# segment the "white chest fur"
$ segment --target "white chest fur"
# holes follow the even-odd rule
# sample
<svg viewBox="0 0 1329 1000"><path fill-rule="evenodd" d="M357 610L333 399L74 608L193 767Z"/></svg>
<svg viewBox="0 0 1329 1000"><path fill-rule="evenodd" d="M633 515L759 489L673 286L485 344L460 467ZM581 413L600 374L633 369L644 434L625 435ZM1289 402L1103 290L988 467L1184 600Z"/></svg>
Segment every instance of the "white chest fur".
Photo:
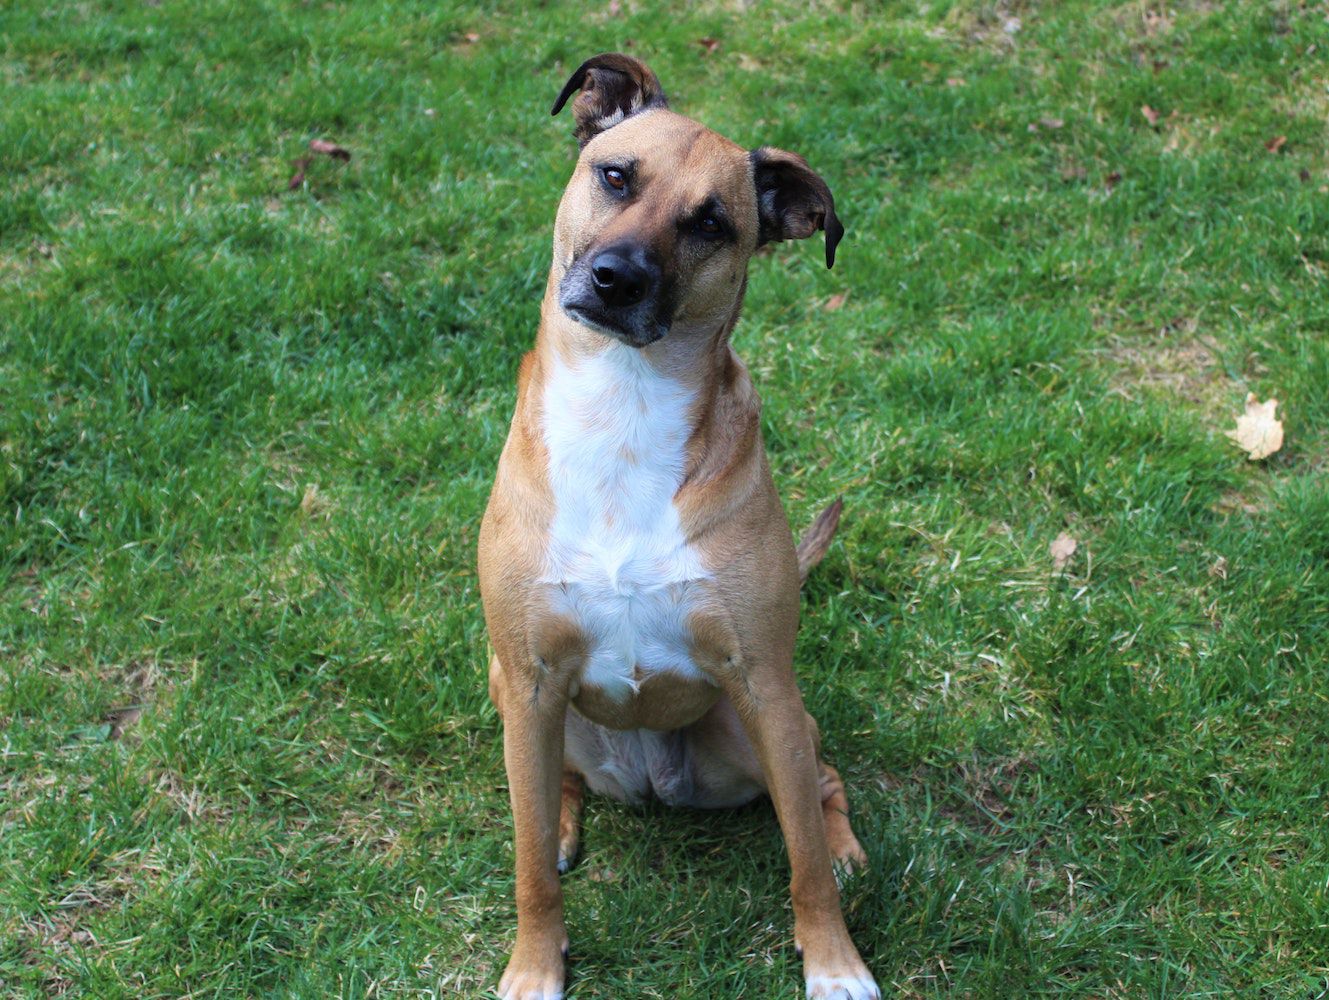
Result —
<svg viewBox="0 0 1329 1000"><path fill-rule="evenodd" d="M614 342L604 351L573 366L556 361L543 396L543 426L555 512L548 542L546 582L553 584L557 610L576 621L591 645L580 682L621 700L630 696L647 674L663 670L699 675L689 655L687 621L692 586L708 576L697 553L687 544L673 500L684 474L692 392L658 373L638 350Z"/></svg>

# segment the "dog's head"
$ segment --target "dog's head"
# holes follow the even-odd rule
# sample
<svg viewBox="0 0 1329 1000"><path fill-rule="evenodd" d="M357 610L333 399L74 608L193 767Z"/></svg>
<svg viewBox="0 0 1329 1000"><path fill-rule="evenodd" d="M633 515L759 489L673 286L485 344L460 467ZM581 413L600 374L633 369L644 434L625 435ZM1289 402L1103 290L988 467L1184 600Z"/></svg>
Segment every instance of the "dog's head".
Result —
<svg viewBox="0 0 1329 1000"><path fill-rule="evenodd" d="M828 185L798 155L769 147L748 151L686 117L670 112L658 78L642 62L622 54L604 54L588 60L571 76L552 108L556 116L571 96L581 154L558 211L554 249L559 305L575 322L639 348L668 335L678 337L716 331L731 324L741 300L749 257L765 242L809 237L822 228L826 233L826 262L831 267L842 232Z"/></svg>

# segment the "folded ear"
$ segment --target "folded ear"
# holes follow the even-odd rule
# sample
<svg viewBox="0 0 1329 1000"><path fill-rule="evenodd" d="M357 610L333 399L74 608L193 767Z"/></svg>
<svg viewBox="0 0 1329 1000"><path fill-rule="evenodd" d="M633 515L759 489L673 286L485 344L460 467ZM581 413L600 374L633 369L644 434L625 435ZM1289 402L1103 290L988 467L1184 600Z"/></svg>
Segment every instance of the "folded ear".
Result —
<svg viewBox="0 0 1329 1000"><path fill-rule="evenodd" d="M812 170L804 159L796 154L770 147L764 147L751 152L760 224L759 245L772 241L807 238L821 228L826 232L826 260L828 269L833 266L837 244L845 232L836 215L833 196L825 181Z"/></svg>
<svg viewBox="0 0 1329 1000"><path fill-rule="evenodd" d="M633 57L618 53L605 53L587 60L571 76L553 106L551 115L557 115L572 94L580 88L580 92L573 102L573 111L576 122L575 135L582 147L596 135L632 115L646 109L667 107L667 101L659 80L646 65Z"/></svg>

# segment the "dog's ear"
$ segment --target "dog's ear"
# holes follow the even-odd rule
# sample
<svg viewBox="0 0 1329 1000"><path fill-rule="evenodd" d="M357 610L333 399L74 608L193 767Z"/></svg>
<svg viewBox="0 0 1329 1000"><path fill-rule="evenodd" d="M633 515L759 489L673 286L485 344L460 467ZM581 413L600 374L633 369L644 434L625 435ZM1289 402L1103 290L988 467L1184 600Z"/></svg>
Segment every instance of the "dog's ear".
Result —
<svg viewBox="0 0 1329 1000"><path fill-rule="evenodd" d="M845 232L836 215L833 196L825 181L813 171L801 156L771 147L763 147L751 153L759 216L759 245L773 241L807 238L821 228L826 232L826 260L828 269L833 266L837 244Z"/></svg>
<svg viewBox="0 0 1329 1000"><path fill-rule="evenodd" d="M581 146L585 146L594 136L642 110L667 107L667 101L659 80L645 64L630 56L618 53L605 53L587 60L570 77L553 105L551 115L557 115L572 94L580 90L572 105L576 124L574 133Z"/></svg>

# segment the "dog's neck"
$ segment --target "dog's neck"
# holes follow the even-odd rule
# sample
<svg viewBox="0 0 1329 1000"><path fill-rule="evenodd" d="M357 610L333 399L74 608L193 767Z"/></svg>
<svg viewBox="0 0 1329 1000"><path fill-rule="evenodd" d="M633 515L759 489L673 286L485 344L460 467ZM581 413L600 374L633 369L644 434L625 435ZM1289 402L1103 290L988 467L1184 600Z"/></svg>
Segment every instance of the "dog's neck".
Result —
<svg viewBox="0 0 1329 1000"><path fill-rule="evenodd" d="M579 323L564 312L558 302L558 275L551 273L542 306L540 324L532 357L534 382L541 382L559 366L576 368L593 358L617 350L630 351L660 377L675 383L695 399L697 403L694 424L704 418L721 396L733 388L733 356L730 346L730 339L739 317L746 287L746 276L725 319L712 324L683 327L677 324L660 340L641 348L629 347Z"/></svg>
<svg viewBox="0 0 1329 1000"><path fill-rule="evenodd" d="M568 389L578 371L596 368L603 372L607 360L626 378L648 378L663 385L682 403L683 439L686 444L681 486L722 473L738 456L748 454L757 426L758 401L744 367L730 349L730 337L740 315L745 279L726 319L711 328L674 329L659 341L643 348L629 347L577 323L559 307L556 277L552 273L543 304L535 347L523 361L515 427L530 449L545 450L547 406L569 406ZM585 395L575 400L584 417L613 422L615 398L597 399L597 386L587 382ZM558 397L549 396L551 384L558 379Z"/></svg>

